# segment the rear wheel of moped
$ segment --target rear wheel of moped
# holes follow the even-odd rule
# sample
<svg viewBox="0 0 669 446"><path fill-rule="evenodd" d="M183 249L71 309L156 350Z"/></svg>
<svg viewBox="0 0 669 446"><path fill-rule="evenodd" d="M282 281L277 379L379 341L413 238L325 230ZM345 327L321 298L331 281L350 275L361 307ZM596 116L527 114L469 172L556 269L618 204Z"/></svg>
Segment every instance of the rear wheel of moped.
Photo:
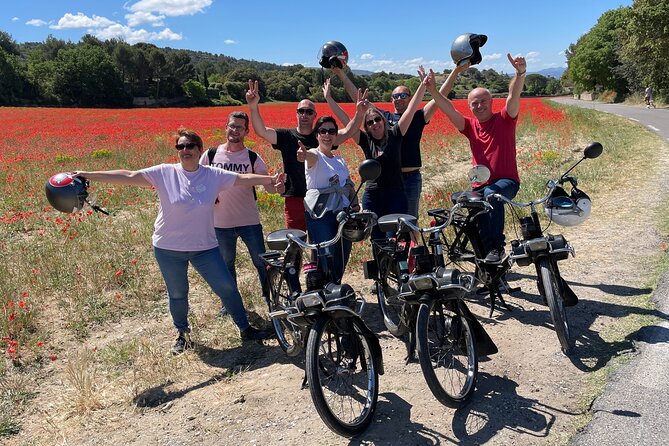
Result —
<svg viewBox="0 0 669 446"><path fill-rule="evenodd" d="M352 317L334 319L328 315L322 315L312 327L308 339L306 355L306 373L312 399L320 417L331 430L342 436L351 437L362 433L372 422L378 399L378 372L370 345L363 334L363 322Z"/></svg>
<svg viewBox="0 0 669 446"><path fill-rule="evenodd" d="M573 346L573 342L570 338L570 331L559 278L556 274L550 259L546 257L539 258L538 269L541 275L541 285L543 288L543 296L545 297L553 323L554 329L560 342L561 348L564 354L569 354Z"/></svg>
<svg viewBox="0 0 669 446"><path fill-rule="evenodd" d="M474 336L469 323L459 312L456 305L454 311L449 309L444 301L436 299L428 303L421 303L418 313L416 332L421 369L428 385L434 396L443 404L449 407L457 407L466 401L472 396L475 389L478 371L478 358Z"/></svg>
<svg viewBox="0 0 669 446"><path fill-rule="evenodd" d="M276 268L270 268L267 272L267 288L269 293L268 300L269 312L281 311L291 306L290 295L290 291L286 280L281 271ZM280 346L289 356L296 356L301 351L300 338L300 329L289 321L286 317L273 317L272 322L275 333Z"/></svg>
<svg viewBox="0 0 669 446"><path fill-rule="evenodd" d="M377 295L380 309L384 320L384 324L390 333L395 336L400 336L407 332L407 328L401 318L403 303L398 297L401 285L400 280L400 272L398 262L390 256L384 256L379 261L379 275L380 279L377 285Z"/></svg>

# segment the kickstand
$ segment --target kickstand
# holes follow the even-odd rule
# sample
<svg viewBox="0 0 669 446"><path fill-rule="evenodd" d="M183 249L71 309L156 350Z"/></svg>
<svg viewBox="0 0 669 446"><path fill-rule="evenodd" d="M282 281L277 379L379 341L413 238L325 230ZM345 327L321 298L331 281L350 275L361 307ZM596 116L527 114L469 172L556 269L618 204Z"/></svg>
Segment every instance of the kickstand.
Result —
<svg viewBox="0 0 669 446"><path fill-rule="evenodd" d="M416 358L416 340L413 331L408 332L408 339L405 344L407 351L407 355L405 359L405 366L412 362L415 362Z"/></svg>
<svg viewBox="0 0 669 446"><path fill-rule="evenodd" d="M307 378L306 369L305 372L303 380L301 386L301 390L304 390L309 388L309 384L307 380Z"/></svg>

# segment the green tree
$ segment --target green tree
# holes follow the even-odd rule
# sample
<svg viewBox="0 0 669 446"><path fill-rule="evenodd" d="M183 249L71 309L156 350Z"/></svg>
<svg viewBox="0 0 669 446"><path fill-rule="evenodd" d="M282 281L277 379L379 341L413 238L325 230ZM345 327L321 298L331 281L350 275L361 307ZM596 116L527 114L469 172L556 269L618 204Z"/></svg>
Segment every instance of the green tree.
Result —
<svg viewBox="0 0 669 446"><path fill-rule="evenodd" d="M635 0L629 11L629 19L622 39L621 58L625 66L621 71L634 90L641 90L648 86L652 86L658 96L669 99L669 0Z"/></svg>
<svg viewBox="0 0 669 446"><path fill-rule="evenodd" d="M0 105L8 105L16 103L19 97L24 96L24 90L26 86L25 71L17 55L8 53L4 48L0 48Z"/></svg>
<svg viewBox="0 0 669 446"><path fill-rule="evenodd" d="M207 93L206 88L199 82L195 80L192 79L185 81L182 87L185 94L194 104L203 104L208 102Z"/></svg>
<svg viewBox="0 0 669 446"><path fill-rule="evenodd" d="M612 90L623 94L627 92L627 82L617 73L617 69L621 64L618 53L622 37L628 18L629 8L623 7L603 13L593 28L579 39L573 49L572 54L568 56L568 67L569 75L578 91L594 90L596 86L600 86L607 90Z"/></svg>
<svg viewBox="0 0 669 446"><path fill-rule="evenodd" d="M55 69L53 73L53 93L62 105L81 106L116 106L127 105L127 97L124 92L121 74L116 68L111 58L101 47L88 45L81 45L59 51L55 61Z"/></svg>
<svg viewBox="0 0 669 446"><path fill-rule="evenodd" d="M526 76L525 84L526 92L531 95L542 95L546 94L546 88L548 83L548 79L544 76L540 74L530 74Z"/></svg>

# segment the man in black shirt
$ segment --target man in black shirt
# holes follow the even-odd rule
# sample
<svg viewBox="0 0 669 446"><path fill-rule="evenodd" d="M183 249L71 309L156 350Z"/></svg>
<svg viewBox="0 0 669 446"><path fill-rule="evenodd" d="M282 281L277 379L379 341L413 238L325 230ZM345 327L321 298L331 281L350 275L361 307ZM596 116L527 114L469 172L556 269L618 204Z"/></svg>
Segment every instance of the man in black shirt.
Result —
<svg viewBox="0 0 669 446"><path fill-rule="evenodd" d="M306 148L313 148L318 146L318 142L313 132L313 124L317 116L314 103L308 99L304 99L298 104L296 114L298 125L294 128L281 128L277 129L266 127L260 115L258 106L260 98L258 90L258 82L249 80L249 88L246 94L246 99L249 106L252 126L256 134L270 143L273 148L281 152L284 170L287 176L285 184L285 215L286 227L290 228L299 229L306 231L304 200L306 185L304 163L297 160L298 142L302 142Z"/></svg>

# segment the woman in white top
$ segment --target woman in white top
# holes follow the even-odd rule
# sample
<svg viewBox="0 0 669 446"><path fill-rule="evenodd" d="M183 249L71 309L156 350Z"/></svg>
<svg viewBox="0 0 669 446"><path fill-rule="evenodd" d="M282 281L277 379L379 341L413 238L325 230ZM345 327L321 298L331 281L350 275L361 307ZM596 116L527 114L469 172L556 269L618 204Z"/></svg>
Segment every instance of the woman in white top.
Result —
<svg viewBox="0 0 669 446"><path fill-rule="evenodd" d="M170 311L178 336L172 352L177 354L192 346L189 335L190 331L188 320L188 288L187 270L189 262L212 288L229 311L240 330L243 340L257 340L267 337L267 333L257 330L249 324L241 297L220 253L214 229L213 214L214 205L219 192L235 186L271 185L282 188L284 174L273 175L239 174L198 164L204 149L202 139L194 132L181 127L175 136L177 153L180 162L176 164L163 164L135 171L119 170L90 172L77 170L74 174L95 181L156 188L160 202L159 211L154 225L153 242L155 256L167 287Z"/></svg>
<svg viewBox="0 0 669 446"><path fill-rule="evenodd" d="M301 143L298 152L298 160L304 160L307 191L305 197L305 218L310 239L313 244L332 239L337 232L338 224L336 217L339 211L350 206L356 207L358 202L351 203L354 193L354 186L350 178L349 171L342 157L333 153L333 146L338 145L358 132L365 111L369 105L366 99L367 91L362 95L359 91L355 117L339 132L336 120L330 116L324 116L318 119L313 129L319 144L317 148L307 150ZM351 249L351 242L342 238L339 244L331 248L333 263L332 279L336 283L340 283Z"/></svg>

